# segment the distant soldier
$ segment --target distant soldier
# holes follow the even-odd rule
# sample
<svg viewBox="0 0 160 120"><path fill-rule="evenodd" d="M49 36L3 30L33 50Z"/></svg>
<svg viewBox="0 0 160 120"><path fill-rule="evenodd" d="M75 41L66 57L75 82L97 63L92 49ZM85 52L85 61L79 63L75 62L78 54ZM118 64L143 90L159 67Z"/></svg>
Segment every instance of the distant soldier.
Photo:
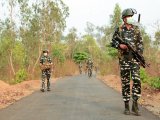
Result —
<svg viewBox="0 0 160 120"><path fill-rule="evenodd" d="M52 61L48 54L49 54L49 51L47 50L43 50L43 53L40 59L40 66L42 73L42 77L41 75L42 79L42 83L41 90L43 93L45 90L45 79L47 79L47 91L50 91L50 80L52 67L53 63L52 65Z"/></svg>
<svg viewBox="0 0 160 120"><path fill-rule="evenodd" d="M89 77L93 76L92 75L92 70L94 66L93 67L93 62L90 57L89 57L86 63L86 72L88 72ZM88 70L89 71L87 71L87 70Z"/></svg>
<svg viewBox="0 0 160 120"><path fill-rule="evenodd" d="M82 73L82 64L83 63L79 62L79 71L81 75Z"/></svg>
<svg viewBox="0 0 160 120"><path fill-rule="evenodd" d="M86 63L87 64L87 68L90 67L92 68L93 66L93 62L90 57L89 57Z"/></svg>
<svg viewBox="0 0 160 120"><path fill-rule="evenodd" d="M143 43L142 38L139 27L133 23L135 23L135 22L132 17L133 15L137 13L135 9L128 8L130 9L125 9L122 13L123 25L118 27L116 29L112 39L112 47L118 49L119 53L119 60L121 77L122 87L122 94L125 105L125 107L124 114L129 115L130 113L129 105L130 97L130 82L131 78L133 80L132 93L132 98L133 102L132 107L132 111L135 115L139 116L140 114L138 106L138 99L140 98L141 94L141 89L140 70L140 65L135 59L130 49L128 49L127 45L118 41L116 36L119 35L123 40L124 41L130 43L134 49L135 49L140 53L138 54L143 54Z"/></svg>

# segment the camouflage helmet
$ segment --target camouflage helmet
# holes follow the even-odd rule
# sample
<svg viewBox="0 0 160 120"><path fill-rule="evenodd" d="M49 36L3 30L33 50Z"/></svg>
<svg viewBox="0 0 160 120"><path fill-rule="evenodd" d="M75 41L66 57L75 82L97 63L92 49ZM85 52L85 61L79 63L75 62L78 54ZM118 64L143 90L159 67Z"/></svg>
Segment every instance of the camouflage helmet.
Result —
<svg viewBox="0 0 160 120"><path fill-rule="evenodd" d="M49 53L49 50L48 49L44 49L43 52L44 53Z"/></svg>
<svg viewBox="0 0 160 120"><path fill-rule="evenodd" d="M134 16L132 15L137 14L137 11L136 10L131 8L126 8L128 9L123 10L122 15L122 19L125 17L130 16Z"/></svg>

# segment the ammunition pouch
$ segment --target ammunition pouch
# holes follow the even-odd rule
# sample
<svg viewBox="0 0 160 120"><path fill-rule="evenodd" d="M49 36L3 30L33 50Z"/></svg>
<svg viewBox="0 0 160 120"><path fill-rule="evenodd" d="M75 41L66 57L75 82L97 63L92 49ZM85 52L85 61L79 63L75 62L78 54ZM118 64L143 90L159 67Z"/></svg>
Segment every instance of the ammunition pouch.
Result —
<svg viewBox="0 0 160 120"><path fill-rule="evenodd" d="M52 68L52 64L48 62L46 62L42 64L41 63L40 68L42 70L51 69Z"/></svg>

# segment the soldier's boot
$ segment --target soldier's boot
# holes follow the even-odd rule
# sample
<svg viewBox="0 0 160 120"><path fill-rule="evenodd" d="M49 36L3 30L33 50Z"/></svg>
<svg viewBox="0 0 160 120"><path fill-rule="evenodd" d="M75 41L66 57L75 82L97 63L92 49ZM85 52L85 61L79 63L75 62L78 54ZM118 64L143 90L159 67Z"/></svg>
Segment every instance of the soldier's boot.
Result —
<svg viewBox="0 0 160 120"><path fill-rule="evenodd" d="M129 102L130 101L126 101L124 102L125 106L124 114L126 115L130 115Z"/></svg>
<svg viewBox="0 0 160 120"><path fill-rule="evenodd" d="M51 81L47 80L47 91L51 91L50 86L50 82Z"/></svg>
<svg viewBox="0 0 160 120"><path fill-rule="evenodd" d="M51 91L51 89L49 88L47 88L47 91Z"/></svg>
<svg viewBox="0 0 160 120"><path fill-rule="evenodd" d="M45 91L43 88L39 89L43 92Z"/></svg>
<svg viewBox="0 0 160 120"><path fill-rule="evenodd" d="M40 89L43 93L45 90L45 83L46 82L42 81L42 88Z"/></svg>
<svg viewBox="0 0 160 120"><path fill-rule="evenodd" d="M132 112L137 116L141 116L138 106L138 102L137 101L133 101L132 108Z"/></svg>

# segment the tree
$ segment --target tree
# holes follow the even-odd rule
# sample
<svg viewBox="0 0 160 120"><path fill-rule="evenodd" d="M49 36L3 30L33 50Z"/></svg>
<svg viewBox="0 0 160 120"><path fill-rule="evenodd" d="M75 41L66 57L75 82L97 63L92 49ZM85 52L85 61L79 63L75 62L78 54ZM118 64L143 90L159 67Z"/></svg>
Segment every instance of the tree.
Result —
<svg viewBox="0 0 160 120"><path fill-rule="evenodd" d="M67 49L68 53L67 57L72 59L73 55L75 51L76 42L78 41L76 41L78 38L77 33L77 29L73 27L73 28L70 29L68 34L67 35L65 39L66 39L66 43L68 48Z"/></svg>
<svg viewBox="0 0 160 120"><path fill-rule="evenodd" d="M87 22L86 24L87 28L86 26L85 31L87 34L88 35L94 36L95 25L89 22Z"/></svg>
<svg viewBox="0 0 160 120"><path fill-rule="evenodd" d="M51 49L52 43L60 42L61 34L65 27L65 20L69 13L68 12L68 7L62 2L64 1L58 0L57 1L51 0L44 1L42 0L38 0L35 2L31 2L32 4L33 5L29 6L29 1L25 0L19 0L21 17L21 23L20 34L22 41L23 45L24 44L27 54L27 58L29 62L28 67L28 71L34 72L37 64L39 60L41 53L42 49Z"/></svg>
<svg viewBox="0 0 160 120"><path fill-rule="evenodd" d="M85 52L78 52L74 54L73 58L76 63L78 63L82 62L88 58L88 54Z"/></svg>
<svg viewBox="0 0 160 120"><path fill-rule="evenodd" d="M159 30L155 32L155 38L154 45L157 46L155 47L159 49L160 47L160 30Z"/></svg>
<svg viewBox="0 0 160 120"><path fill-rule="evenodd" d="M114 29L122 24L121 13L121 9L118 3L115 5L115 6L114 10L113 15L110 16L111 22L111 27L114 31Z"/></svg>
<svg viewBox="0 0 160 120"><path fill-rule="evenodd" d="M32 1L28 0L10 0L4 1L4 0L0 3L3 3L2 7L8 7L7 11L4 13L8 13L5 20L1 20L0 23L1 30L0 31L0 46L1 48L0 53L0 57L4 57L2 61L0 61L0 68L4 69L0 73L6 72L8 69L10 74L11 78L16 75L16 73L22 69L28 70L28 74L32 73L33 75L36 71L35 70L37 67L41 53L44 48L52 49L52 44L55 43L60 42L61 36L66 26L66 21L65 21L69 14L68 11L68 7L64 4L62 0L45 0L47 1L41 0ZM17 19L14 19L16 15ZM16 8L17 10L14 9Z"/></svg>

